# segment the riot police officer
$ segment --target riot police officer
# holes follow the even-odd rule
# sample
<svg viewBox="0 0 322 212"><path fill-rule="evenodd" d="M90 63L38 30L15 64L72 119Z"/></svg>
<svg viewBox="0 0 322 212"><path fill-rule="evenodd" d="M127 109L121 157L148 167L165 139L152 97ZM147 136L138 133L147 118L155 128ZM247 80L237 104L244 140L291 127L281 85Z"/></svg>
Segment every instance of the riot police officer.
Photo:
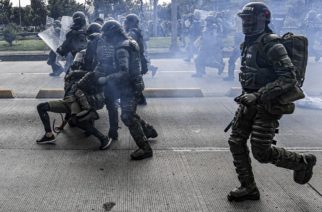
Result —
<svg viewBox="0 0 322 212"><path fill-rule="evenodd" d="M113 96L116 98L120 98L121 112L121 118L123 122L128 128L134 140L139 148L130 155L133 160L139 160L153 156L152 150L148 142L148 137L157 137L157 133L153 127L145 122L136 112L137 104L136 95L140 95L144 88L144 85L141 73L141 69L140 52L138 44L133 40L128 39L120 23L112 20L105 23L102 28L102 37L106 43L104 45L112 45L114 50L113 54L115 69L104 77L99 78L99 84L105 84L107 89L112 87L117 88L106 92L113 92ZM102 67L104 67L103 63Z"/></svg>
<svg viewBox="0 0 322 212"><path fill-rule="evenodd" d="M57 54L52 50L51 50L48 57L47 64L51 66L52 68L52 73L48 74L51 76L59 76L64 70L63 66L57 61ZM52 36L58 39L55 39L55 42L59 43L59 39L61 31L61 23L59 20L55 20L53 24L53 25L55 36Z"/></svg>
<svg viewBox="0 0 322 212"><path fill-rule="evenodd" d="M240 105L233 122L232 131L229 140L230 149L232 153L234 163L241 186L231 191L228 196L228 201L259 200L260 194L255 182L254 176L252 170L247 141L250 136L251 150L255 159L262 163L271 163L278 167L289 169L294 171L293 179L300 184L305 184L311 179L314 166L316 162L316 157L311 154L301 154L289 151L272 145L278 124L283 114L291 114L294 110L294 105L292 102L280 103L284 95L288 95L292 91L296 90L298 93L298 83L296 79L295 70L290 58L284 46L282 45L278 36L272 33L268 25L271 19L271 12L265 4L256 2L252 2L245 5L242 10L238 15L242 20L243 33L245 34L245 40L242 46L242 56L240 79L243 90L243 94L235 99Z"/></svg>
<svg viewBox="0 0 322 212"><path fill-rule="evenodd" d="M141 66L142 72L141 70L142 75L146 74L148 71L148 64L149 62L145 55L145 52L144 41L141 29L139 27L139 17L135 14L130 14L126 16L124 24L124 28L128 36L136 41L139 46L140 52ZM138 104L141 105L145 105L147 104L145 96L144 96L142 92L141 94L138 98Z"/></svg>
<svg viewBox="0 0 322 212"><path fill-rule="evenodd" d="M195 60L196 73L191 76L194 77L201 77L206 74L206 67L208 66L213 67L218 69L218 73L219 75L223 73L225 65L223 59L223 47L221 34L218 27L216 23L216 18L211 15L206 18L206 28L203 32L199 42L200 44L198 55Z"/></svg>
<svg viewBox="0 0 322 212"><path fill-rule="evenodd" d="M66 57L70 52L75 58L76 53L86 48L87 44L86 35L86 18L84 13L80 11L78 11L73 14L72 19L73 17L73 24L70 29L70 30L66 35L66 39L61 46L57 49L57 53L61 54L59 55Z"/></svg>

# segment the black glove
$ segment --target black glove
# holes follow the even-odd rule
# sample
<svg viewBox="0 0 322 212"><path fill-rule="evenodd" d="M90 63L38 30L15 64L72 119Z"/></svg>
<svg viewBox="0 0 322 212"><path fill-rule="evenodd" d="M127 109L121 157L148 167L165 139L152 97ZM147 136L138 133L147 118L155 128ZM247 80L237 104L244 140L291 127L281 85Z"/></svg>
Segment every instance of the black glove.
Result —
<svg viewBox="0 0 322 212"><path fill-rule="evenodd" d="M259 95L258 93L247 93L243 95L240 98L240 103L247 106L250 105L252 105L258 103Z"/></svg>

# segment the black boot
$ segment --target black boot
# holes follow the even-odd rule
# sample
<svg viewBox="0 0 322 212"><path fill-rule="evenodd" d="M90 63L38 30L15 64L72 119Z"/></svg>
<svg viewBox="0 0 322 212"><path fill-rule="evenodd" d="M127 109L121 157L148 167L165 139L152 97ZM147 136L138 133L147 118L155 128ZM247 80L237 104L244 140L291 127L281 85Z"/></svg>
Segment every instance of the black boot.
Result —
<svg viewBox="0 0 322 212"><path fill-rule="evenodd" d="M234 189L227 195L228 201L234 201L238 202L248 200L259 200L260 198L260 193L255 183L253 183L247 186L240 185L242 186L239 187Z"/></svg>
<svg viewBox="0 0 322 212"><path fill-rule="evenodd" d="M134 160L141 160L147 158L153 157L153 152L148 142L146 137L145 137L139 141L136 141L137 146L138 144L139 149L138 149L131 154L131 159Z"/></svg>
<svg viewBox="0 0 322 212"><path fill-rule="evenodd" d="M152 138L156 138L158 135L157 131L155 130L153 126L149 125L147 125L143 127L143 125L142 125L145 136L146 134L147 139Z"/></svg>
<svg viewBox="0 0 322 212"><path fill-rule="evenodd" d="M312 177L313 173L313 168L316 163L316 156L311 154L306 154L304 155L303 156L303 165L299 170L295 170L294 173L293 178L296 183L301 184L305 184L309 182Z"/></svg>
<svg viewBox="0 0 322 212"><path fill-rule="evenodd" d="M146 97L142 94L144 93L141 93L138 100L137 104L142 106L146 106L147 104Z"/></svg>
<svg viewBox="0 0 322 212"><path fill-rule="evenodd" d="M108 137L112 139L113 140L118 140L118 134L117 130L111 129L110 129L108 133Z"/></svg>

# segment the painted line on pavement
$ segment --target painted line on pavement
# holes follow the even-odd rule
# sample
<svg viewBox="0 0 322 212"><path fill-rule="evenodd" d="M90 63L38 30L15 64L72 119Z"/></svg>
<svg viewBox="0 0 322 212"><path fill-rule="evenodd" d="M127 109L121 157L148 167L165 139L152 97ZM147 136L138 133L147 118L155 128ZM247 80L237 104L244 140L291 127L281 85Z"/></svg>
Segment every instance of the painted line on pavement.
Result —
<svg viewBox="0 0 322 212"><path fill-rule="evenodd" d="M230 152L230 150L229 148L213 147L190 147L186 148L171 148L172 151L177 152ZM322 152L322 147L281 147L283 148L287 149L286 150L298 152Z"/></svg>

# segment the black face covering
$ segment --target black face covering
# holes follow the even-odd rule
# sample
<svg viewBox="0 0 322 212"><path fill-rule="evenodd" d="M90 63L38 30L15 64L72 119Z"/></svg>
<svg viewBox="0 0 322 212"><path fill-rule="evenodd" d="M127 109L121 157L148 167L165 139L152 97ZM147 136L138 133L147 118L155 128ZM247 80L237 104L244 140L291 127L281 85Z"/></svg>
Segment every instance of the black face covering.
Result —
<svg viewBox="0 0 322 212"><path fill-rule="evenodd" d="M245 15L241 15L242 23L242 28L243 32L246 36L250 36L260 34L265 31L265 23L266 25L264 18L259 17L261 16Z"/></svg>

